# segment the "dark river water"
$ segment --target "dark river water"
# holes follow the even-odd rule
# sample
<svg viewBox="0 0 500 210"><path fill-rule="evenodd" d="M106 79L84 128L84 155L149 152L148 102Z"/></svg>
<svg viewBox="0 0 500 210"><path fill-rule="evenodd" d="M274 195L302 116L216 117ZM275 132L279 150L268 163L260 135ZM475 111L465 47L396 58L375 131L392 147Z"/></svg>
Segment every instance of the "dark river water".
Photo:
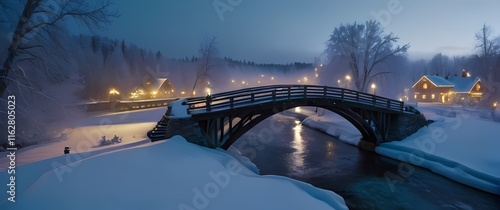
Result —
<svg viewBox="0 0 500 210"><path fill-rule="evenodd" d="M307 182L317 187L333 191L343 197L350 209L500 209L500 196L484 192L453 181L423 168L408 165L347 144L320 132L309 128L300 124L300 118L284 117L280 115L275 115L260 123L233 144L259 168L262 175L280 175Z"/></svg>

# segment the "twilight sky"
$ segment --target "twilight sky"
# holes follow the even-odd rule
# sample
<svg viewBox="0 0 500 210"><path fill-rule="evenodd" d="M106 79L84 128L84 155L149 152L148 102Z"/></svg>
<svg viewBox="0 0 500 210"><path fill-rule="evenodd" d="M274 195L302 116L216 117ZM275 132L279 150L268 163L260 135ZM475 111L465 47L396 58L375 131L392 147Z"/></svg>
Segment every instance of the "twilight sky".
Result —
<svg viewBox="0 0 500 210"><path fill-rule="evenodd" d="M500 36L500 0L442 0L438 1L426 0L271 0L147 0L143 1L131 0L115 0L114 8L121 16L115 20L108 30L100 33L111 38L125 39L127 43L134 43L142 47L160 50L168 57L183 57L196 55L199 44L205 35L218 37L220 55L236 58L268 63L313 62L313 58L321 54L333 29L343 23L363 22L369 19L379 20L385 27L385 32L392 32L400 37L400 44L410 43L409 59L428 58L439 52L449 55L462 55L472 53L474 45L474 35L485 23L491 26L495 37ZM213 4L217 3L226 10L218 13Z"/></svg>

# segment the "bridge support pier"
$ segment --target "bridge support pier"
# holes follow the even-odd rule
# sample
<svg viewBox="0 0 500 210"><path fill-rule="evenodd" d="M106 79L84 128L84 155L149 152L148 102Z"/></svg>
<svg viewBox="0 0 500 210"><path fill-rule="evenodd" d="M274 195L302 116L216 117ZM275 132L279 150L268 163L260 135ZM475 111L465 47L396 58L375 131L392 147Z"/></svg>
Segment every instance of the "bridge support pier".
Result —
<svg viewBox="0 0 500 210"><path fill-rule="evenodd" d="M391 141L398 141L402 140L416 132L421 128L428 125L428 123L424 115L422 114L416 114L412 115L402 115L398 116L398 117L394 123L392 123L388 130L386 141L388 142Z"/></svg>
<svg viewBox="0 0 500 210"><path fill-rule="evenodd" d="M165 138L170 138L176 135L179 135L185 138L189 142L206 147L215 148L215 145L210 145L205 137L202 133L200 128L199 123L191 118L170 118L168 124L166 132Z"/></svg>
<svg viewBox="0 0 500 210"><path fill-rule="evenodd" d="M357 146L362 149L373 152L375 151L376 144L372 142L361 139Z"/></svg>

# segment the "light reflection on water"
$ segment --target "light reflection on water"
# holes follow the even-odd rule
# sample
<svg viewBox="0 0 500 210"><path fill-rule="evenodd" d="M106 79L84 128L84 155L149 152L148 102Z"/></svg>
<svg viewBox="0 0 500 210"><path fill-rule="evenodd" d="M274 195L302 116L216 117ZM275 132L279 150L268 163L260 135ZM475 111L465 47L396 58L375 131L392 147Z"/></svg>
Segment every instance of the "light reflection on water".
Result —
<svg viewBox="0 0 500 210"><path fill-rule="evenodd" d="M335 146L332 142L328 142L325 144L327 144L326 148L327 148L326 160L330 161L331 160L332 160L334 156L334 152Z"/></svg>
<svg viewBox="0 0 500 210"><path fill-rule="evenodd" d="M300 171L304 165L305 147L304 141L302 137L302 125L300 121L299 120L295 120L295 125L293 128L294 134L293 139L291 143L293 149L295 149L295 150L292 154L292 158L294 166L294 171Z"/></svg>

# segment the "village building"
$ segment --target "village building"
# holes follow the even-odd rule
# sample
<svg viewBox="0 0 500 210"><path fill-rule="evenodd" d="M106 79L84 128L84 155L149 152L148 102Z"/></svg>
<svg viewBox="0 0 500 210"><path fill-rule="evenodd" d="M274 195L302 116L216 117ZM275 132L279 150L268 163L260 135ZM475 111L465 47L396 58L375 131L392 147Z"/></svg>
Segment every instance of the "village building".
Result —
<svg viewBox="0 0 500 210"><path fill-rule="evenodd" d="M147 77L143 82L143 83L136 87L133 92L131 92L130 98L133 99L142 99L173 97L175 90L174 86L168 78L159 78Z"/></svg>
<svg viewBox="0 0 500 210"><path fill-rule="evenodd" d="M412 86L414 95L413 97L416 102L435 102L451 104L452 103L468 103L473 104L478 102L482 97L484 90L481 81L478 77L472 77L464 69L460 75L442 77L437 75L424 75Z"/></svg>

